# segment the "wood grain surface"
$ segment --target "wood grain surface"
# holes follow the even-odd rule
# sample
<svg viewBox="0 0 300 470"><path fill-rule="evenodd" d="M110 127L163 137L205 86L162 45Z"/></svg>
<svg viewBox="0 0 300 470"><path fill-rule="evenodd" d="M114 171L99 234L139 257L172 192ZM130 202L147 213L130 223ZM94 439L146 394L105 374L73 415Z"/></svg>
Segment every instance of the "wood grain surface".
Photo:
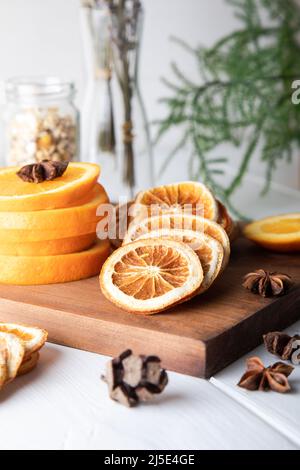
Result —
<svg viewBox="0 0 300 470"><path fill-rule="evenodd" d="M43 286L14 286L0 285L0 320L27 323L48 329L50 341L77 348L109 355L115 355L127 348L132 348L136 353L157 354L161 357L166 368L194 376L209 377L261 343L263 334L272 330L283 329L300 318L300 254L283 255L265 251L244 240L238 240L233 247L229 266L208 292L174 308L165 313L146 317L132 314L122 311L106 300L100 292L98 277L71 283ZM288 294L276 299L265 299L253 294L242 287L243 276L248 272L258 268L284 272L294 277L295 285Z"/></svg>

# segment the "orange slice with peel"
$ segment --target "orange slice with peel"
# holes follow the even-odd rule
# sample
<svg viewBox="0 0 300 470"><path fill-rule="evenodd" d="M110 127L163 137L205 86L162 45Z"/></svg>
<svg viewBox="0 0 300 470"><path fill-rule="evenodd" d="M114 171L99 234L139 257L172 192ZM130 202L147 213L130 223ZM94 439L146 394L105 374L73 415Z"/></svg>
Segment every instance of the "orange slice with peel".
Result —
<svg viewBox="0 0 300 470"><path fill-rule="evenodd" d="M0 241L0 252L2 255L19 256L45 256L72 253L82 251L92 246L95 242L97 238L95 233L59 239L47 240L43 241L23 242L22 231L20 231L19 234L20 242L8 243Z"/></svg>
<svg viewBox="0 0 300 470"><path fill-rule="evenodd" d="M2 268L0 271L0 283L6 284L23 285L28 285L47 284L68 282L90 277L99 274L102 265L110 253L110 244L108 240L99 241L89 249L76 253L48 256L12 256L0 255L0 261Z"/></svg>
<svg viewBox="0 0 300 470"><path fill-rule="evenodd" d="M101 289L106 298L121 308L139 314L151 314L163 311L191 296L199 289L203 280L203 272L200 261L194 251L186 244L172 240L149 239L145 240L138 240L130 244L121 247L112 253L103 265L100 276L100 283Z"/></svg>
<svg viewBox="0 0 300 470"><path fill-rule="evenodd" d="M228 236L223 228L219 224L215 222L196 215L186 214L165 214L159 216L151 217L144 219L137 223L132 222L129 227L126 235L123 241L124 246L125 245L137 239L144 234L154 230L169 229L181 229L194 231L208 235L217 240L222 246L224 250L224 255L222 265L222 270L224 269L228 262L230 254L230 242Z"/></svg>
<svg viewBox="0 0 300 470"><path fill-rule="evenodd" d="M198 182L188 181L153 188L140 192L137 196L135 202L135 209L134 218L137 220L154 215L158 215L164 213L172 213L184 210L188 211L192 214L203 216L211 220L218 220L218 205L211 191L203 184ZM148 213L150 209L152 212Z"/></svg>
<svg viewBox="0 0 300 470"><path fill-rule="evenodd" d="M45 343L47 339L48 333L44 330L40 328L36 327L31 327L19 324L0 322L0 333L7 333L15 335L21 342L24 348L24 359L41 349Z"/></svg>
<svg viewBox="0 0 300 470"><path fill-rule="evenodd" d="M215 239L205 234L190 230L178 229L163 229L154 231L141 235L137 240L152 238L166 239L165 238L185 243L193 249L197 255L201 263L203 269L204 279L198 292L201 293L208 289L212 284L220 272L224 255L224 251L222 245Z"/></svg>
<svg viewBox="0 0 300 470"><path fill-rule="evenodd" d="M1 168L0 173L0 211L28 211L47 210L67 207L75 203L86 196L87 193L92 190L97 181L100 171L100 167L94 164L77 162L71 162L63 175L51 181L46 181L37 184L25 182L17 176L18 167Z"/></svg>
<svg viewBox="0 0 300 470"><path fill-rule="evenodd" d="M75 237L92 233L96 234L96 228L101 217L98 221L90 222L83 224L77 224L69 226L66 222L62 223L60 227L54 230L21 230L0 229L0 243L6 244L8 239L10 243L25 243L38 242L50 240L56 240L63 239L71 237Z"/></svg>
<svg viewBox="0 0 300 470"><path fill-rule="evenodd" d="M77 206L52 210L17 212L8 212L0 211L0 229L9 230L49 231L59 229L63 224L67 224L70 227L80 227L86 224L97 220L96 211L99 206L108 202L108 197L104 189L101 185L97 184L93 190L94 194L93 199L85 204Z"/></svg>
<svg viewBox="0 0 300 470"><path fill-rule="evenodd" d="M285 252L300 251L300 213L291 213L282 215L269 217L256 221L245 226L243 231L245 236L259 245L270 250L281 252Z"/></svg>

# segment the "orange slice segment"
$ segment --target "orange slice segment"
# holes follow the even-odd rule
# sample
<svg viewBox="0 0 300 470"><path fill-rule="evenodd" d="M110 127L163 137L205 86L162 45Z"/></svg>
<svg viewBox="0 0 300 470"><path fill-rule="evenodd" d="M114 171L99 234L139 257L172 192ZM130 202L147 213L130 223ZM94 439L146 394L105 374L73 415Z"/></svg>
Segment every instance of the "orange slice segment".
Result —
<svg viewBox="0 0 300 470"><path fill-rule="evenodd" d="M197 255L201 263L203 270L204 278L198 293L203 292L209 288L219 274L221 268L224 255L224 251L221 244L216 240L208 235L190 230L178 229L163 229L154 231L141 235L138 240L142 239L155 238L165 239L166 238L185 243L193 249Z"/></svg>
<svg viewBox="0 0 300 470"><path fill-rule="evenodd" d="M96 183L99 176L100 170L98 165L86 163L79 163L71 162L62 176L51 181L45 181L38 184L25 182L17 176L18 167L1 168L0 173L0 211L27 211L46 210L66 207L85 197L86 194L90 191Z"/></svg>
<svg viewBox="0 0 300 470"><path fill-rule="evenodd" d="M247 225L244 229L244 235L251 240L265 248L275 251L283 252L300 251L300 213L292 213L270 217L259 220Z"/></svg>
<svg viewBox="0 0 300 470"><path fill-rule="evenodd" d="M142 314L151 314L163 311L190 296L198 290L203 280L203 271L199 259L193 250L186 244L172 240L147 239L149 240L138 240L131 244L119 248L107 259L101 271L100 278L100 284L103 294L111 301L121 308L131 312Z"/></svg>
<svg viewBox="0 0 300 470"><path fill-rule="evenodd" d="M102 265L110 253L110 244L108 240L104 240L95 244L92 248L81 252L61 255L47 256L10 256L0 255L0 262L2 266L0 273L0 283L6 284L23 285L50 284L68 282L90 277L99 274Z"/></svg>
<svg viewBox="0 0 300 470"><path fill-rule="evenodd" d="M24 242L22 236L23 231L20 231L20 241L13 243L7 243L0 241L0 252L2 255L19 256L44 256L64 254L72 253L82 251L89 248L90 246L94 244L97 238L96 233L92 233L75 237L70 237L59 239L48 240L42 241Z"/></svg>
<svg viewBox="0 0 300 470"><path fill-rule="evenodd" d="M166 214L162 215L144 219L137 223L133 222L130 225L127 233L123 241L124 246L125 245L137 239L144 234L154 230L169 229L178 229L191 230L200 233L204 233L210 236L219 242L222 246L224 250L224 255L222 265L222 270L224 269L228 262L230 254L230 242L228 236L223 228L217 223L199 216L188 214Z"/></svg>
<svg viewBox="0 0 300 470"><path fill-rule="evenodd" d="M15 335L21 342L24 348L25 358L31 355L43 347L47 339L48 333L44 330L37 327L31 327L23 325L11 323L6 323L2 322L0 325L0 333L7 333Z"/></svg>
<svg viewBox="0 0 300 470"><path fill-rule="evenodd" d="M184 209L192 214L199 215L211 220L218 220L218 205L211 191L203 183L189 181L157 187L139 193L135 199L136 212L134 216L136 220L141 220L142 218L163 213L172 213L180 211ZM148 211L152 210L151 215Z"/></svg>
<svg viewBox="0 0 300 470"><path fill-rule="evenodd" d="M59 229L63 224L67 224L70 227L79 227L97 220L96 211L99 206L108 202L108 197L104 189L101 185L97 184L93 190L94 194L93 199L85 204L73 207L50 210L23 212L8 212L0 211L0 229L11 230L28 230L33 231L42 230L48 231Z"/></svg>

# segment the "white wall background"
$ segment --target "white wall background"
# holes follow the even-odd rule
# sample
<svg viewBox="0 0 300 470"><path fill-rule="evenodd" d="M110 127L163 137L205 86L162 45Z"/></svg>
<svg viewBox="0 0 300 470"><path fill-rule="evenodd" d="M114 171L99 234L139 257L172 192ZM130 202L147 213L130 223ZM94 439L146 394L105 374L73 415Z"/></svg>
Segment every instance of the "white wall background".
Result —
<svg viewBox="0 0 300 470"><path fill-rule="evenodd" d="M0 0L0 81L15 75L32 75L37 74L56 75L76 81L78 91L78 105L81 105L85 87L84 61L80 31L79 8L79 0ZM160 76L170 76L169 64L171 60L176 60L188 75L195 75L194 65L190 57L176 45L170 42L169 37L175 35L194 45L199 43L209 45L219 37L228 32L237 24L231 9L223 0L144 0L146 13L140 81L150 119L152 120L160 116L162 109L158 102L158 98L166 94L166 90L160 81ZM299 158L297 154L292 165L282 167L277 171L276 180L291 187L299 188ZM171 166L168 178L182 179L187 177L185 154ZM155 158L157 169L163 155L172 142L165 141L163 146L156 150ZM250 170L255 174L262 174L262 167L256 161Z"/></svg>

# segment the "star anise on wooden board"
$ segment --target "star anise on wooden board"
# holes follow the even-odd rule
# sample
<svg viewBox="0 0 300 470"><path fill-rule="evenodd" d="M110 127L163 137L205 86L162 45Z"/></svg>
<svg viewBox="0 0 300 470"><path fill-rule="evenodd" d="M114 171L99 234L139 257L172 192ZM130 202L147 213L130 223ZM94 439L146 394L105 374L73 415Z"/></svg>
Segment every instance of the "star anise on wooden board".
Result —
<svg viewBox="0 0 300 470"><path fill-rule="evenodd" d="M287 334L280 332L270 332L263 336L264 342L266 348L270 353L278 356L284 360L291 360L293 354L299 347L298 343L295 342L300 342L300 335L291 336Z"/></svg>
<svg viewBox="0 0 300 470"><path fill-rule="evenodd" d="M38 163L25 165L17 172L17 176L19 176L23 181L33 183L40 183L44 181L49 181L54 179L63 175L67 168L69 162L63 162L44 160Z"/></svg>
<svg viewBox="0 0 300 470"><path fill-rule="evenodd" d="M257 271L246 274L244 278L243 286L255 294L259 294L263 297L279 296L284 294L288 291L292 284L292 279L286 274L275 272L269 272L262 269L257 270Z"/></svg>
<svg viewBox="0 0 300 470"><path fill-rule="evenodd" d="M259 357L252 357L247 360L247 370L240 380L238 386L247 389L245 390L256 391L254 390L265 391L272 390L276 392L283 393L288 392L290 389L288 378L294 369L292 366L279 362L276 363L266 368Z"/></svg>
<svg viewBox="0 0 300 470"><path fill-rule="evenodd" d="M154 395L161 393L164 389L168 382L167 372L161 368L161 360L156 356L134 355L131 350L125 350L119 357L115 358L107 363L105 377L102 377L107 384L109 389L110 397L114 400L126 406L131 407L135 405L140 401L147 401L153 398Z"/></svg>

